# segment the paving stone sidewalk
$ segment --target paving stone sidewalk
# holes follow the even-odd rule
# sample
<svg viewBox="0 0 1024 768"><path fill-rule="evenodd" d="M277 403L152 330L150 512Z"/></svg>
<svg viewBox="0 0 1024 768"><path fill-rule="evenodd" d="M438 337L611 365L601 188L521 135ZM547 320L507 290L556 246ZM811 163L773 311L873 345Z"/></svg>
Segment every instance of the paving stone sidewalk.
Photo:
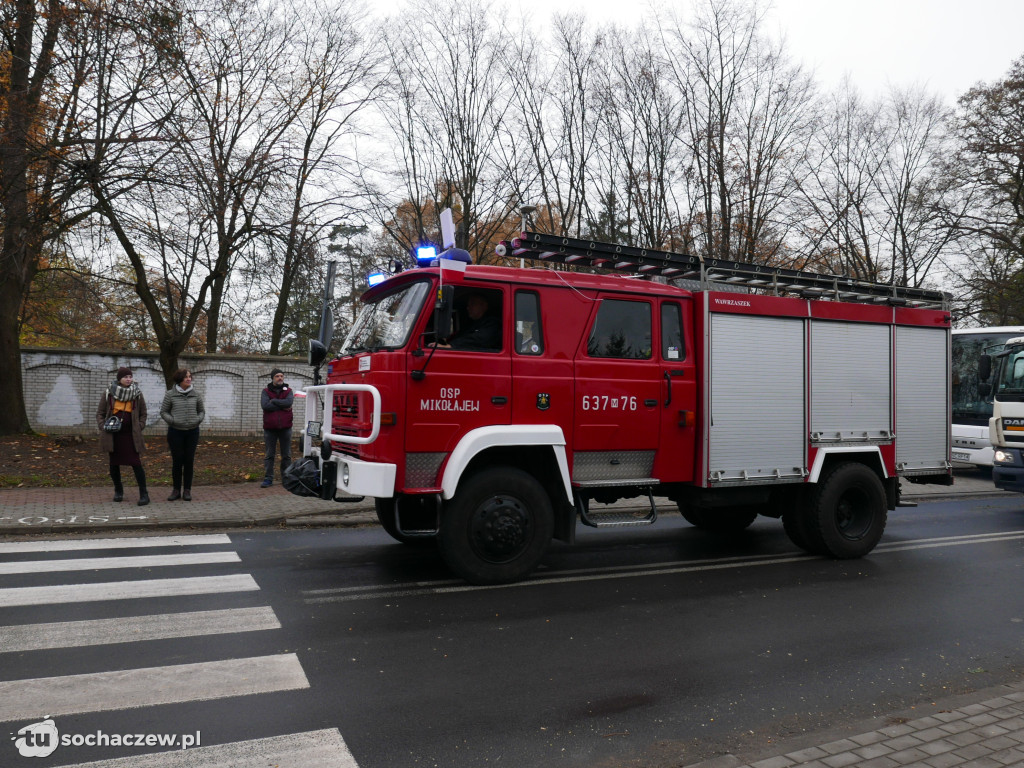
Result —
<svg viewBox="0 0 1024 768"><path fill-rule="evenodd" d="M937 705L933 714L912 719L890 715L885 719L892 724L870 730L845 729L850 735L831 734L823 738L805 737L782 742L772 751L757 755L736 756L728 754L693 764L686 768L843 768L850 765L859 768L1001 768L1005 766L1024 766L1024 681L987 689Z"/></svg>
<svg viewBox="0 0 1024 768"><path fill-rule="evenodd" d="M294 496L278 484L265 489L254 483L194 487L191 501L166 501L171 489L162 487L150 488L151 504L137 507L137 487L126 483L123 503L113 503L111 488L52 488L0 490L0 534L75 532L110 528L220 527L276 524L289 521L328 524L359 525L377 521L372 498L354 504Z"/></svg>

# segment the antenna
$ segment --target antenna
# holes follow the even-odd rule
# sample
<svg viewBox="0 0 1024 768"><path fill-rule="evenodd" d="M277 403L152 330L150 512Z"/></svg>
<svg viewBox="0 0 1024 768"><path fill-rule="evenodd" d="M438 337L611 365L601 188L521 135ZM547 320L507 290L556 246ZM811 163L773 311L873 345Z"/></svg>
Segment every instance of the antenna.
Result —
<svg viewBox="0 0 1024 768"><path fill-rule="evenodd" d="M442 250L446 250L455 246L455 231L451 208L446 208L440 214L440 218L442 238Z"/></svg>

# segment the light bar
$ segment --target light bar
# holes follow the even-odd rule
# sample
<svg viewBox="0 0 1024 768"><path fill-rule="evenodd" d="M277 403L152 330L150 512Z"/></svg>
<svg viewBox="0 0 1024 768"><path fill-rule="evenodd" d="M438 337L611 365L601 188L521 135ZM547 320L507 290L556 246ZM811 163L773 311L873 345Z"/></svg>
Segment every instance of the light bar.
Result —
<svg viewBox="0 0 1024 768"><path fill-rule="evenodd" d="M416 251L416 256L417 262L429 262L437 258L437 250L435 246L431 245L424 245L418 247Z"/></svg>
<svg viewBox="0 0 1024 768"><path fill-rule="evenodd" d="M388 277L382 272L376 272L368 275L367 278L368 285L371 287L375 286L385 281Z"/></svg>

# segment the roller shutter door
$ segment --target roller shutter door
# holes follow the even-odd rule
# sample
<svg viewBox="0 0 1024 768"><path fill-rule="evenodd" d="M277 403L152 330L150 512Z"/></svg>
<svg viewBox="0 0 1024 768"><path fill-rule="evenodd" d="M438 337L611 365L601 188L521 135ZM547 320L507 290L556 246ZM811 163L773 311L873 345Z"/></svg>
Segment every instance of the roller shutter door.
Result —
<svg viewBox="0 0 1024 768"><path fill-rule="evenodd" d="M887 325L814 321L811 326L811 440L822 443L859 442L890 439L892 411L891 394L891 328Z"/></svg>
<svg viewBox="0 0 1024 768"><path fill-rule="evenodd" d="M898 470L908 474L926 473L930 470L944 470L947 465L949 432L949 400L948 331L944 329L912 327L896 327L896 462Z"/></svg>
<svg viewBox="0 0 1024 768"><path fill-rule="evenodd" d="M710 410L708 470L712 483L735 481L748 477L790 479L803 475L806 465L804 320L718 314L711 317Z"/></svg>

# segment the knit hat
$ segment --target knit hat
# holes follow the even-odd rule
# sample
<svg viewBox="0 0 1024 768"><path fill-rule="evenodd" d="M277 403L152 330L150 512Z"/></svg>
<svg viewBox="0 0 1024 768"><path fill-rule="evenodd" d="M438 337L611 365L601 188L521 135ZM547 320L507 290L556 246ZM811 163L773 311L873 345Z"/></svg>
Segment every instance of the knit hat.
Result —
<svg viewBox="0 0 1024 768"><path fill-rule="evenodd" d="M271 378L280 373L283 374L284 372L280 369L275 367L271 370L270 375Z"/></svg>
<svg viewBox="0 0 1024 768"><path fill-rule="evenodd" d="M129 367L122 366L117 369L116 380L119 382L123 377L133 375L132 371Z"/></svg>

